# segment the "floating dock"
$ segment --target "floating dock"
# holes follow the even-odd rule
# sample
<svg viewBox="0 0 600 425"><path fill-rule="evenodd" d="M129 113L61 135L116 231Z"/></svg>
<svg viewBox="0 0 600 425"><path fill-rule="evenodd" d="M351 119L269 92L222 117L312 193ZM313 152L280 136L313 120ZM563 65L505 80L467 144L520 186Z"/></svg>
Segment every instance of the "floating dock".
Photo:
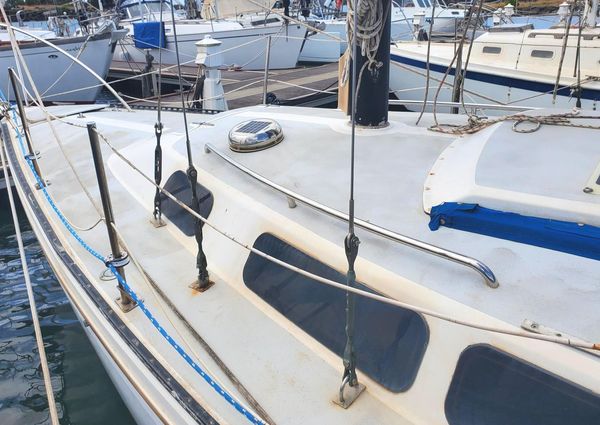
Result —
<svg viewBox="0 0 600 425"><path fill-rule="evenodd" d="M271 94L268 103L309 106L317 107L331 104L335 105L337 100L338 62L321 65L306 65L291 69L270 71L267 86L267 92ZM264 83L264 71L221 70L222 81L229 110L263 103ZM124 98L132 104L140 104L152 106L157 104L157 97L142 98L127 95L127 87L132 85L137 86L137 93L140 93L140 88L141 77L131 78L144 73L143 68L136 68L134 64L118 61L113 61L109 74L109 81L121 80L117 89L125 94ZM191 101L193 88L198 72L198 67L182 66L182 80L184 87L184 99ZM178 87L179 83L176 67L169 67L162 75L163 84ZM177 91L162 95L162 105L175 107L180 106L180 95Z"/></svg>

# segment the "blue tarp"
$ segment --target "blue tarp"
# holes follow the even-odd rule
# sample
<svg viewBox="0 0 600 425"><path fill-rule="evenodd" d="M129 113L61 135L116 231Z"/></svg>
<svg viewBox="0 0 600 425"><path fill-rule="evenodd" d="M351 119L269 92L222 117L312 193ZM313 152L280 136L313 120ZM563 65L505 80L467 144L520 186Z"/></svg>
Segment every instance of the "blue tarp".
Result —
<svg viewBox="0 0 600 425"><path fill-rule="evenodd" d="M134 31L134 41L135 47L145 49L164 47L166 46L166 40L163 22L142 22L142 23L133 23Z"/></svg>
<svg viewBox="0 0 600 425"><path fill-rule="evenodd" d="M532 245L594 259L600 260L600 228L583 224L522 215L485 208L475 204L447 202L434 207L431 209L429 228L435 230L442 226Z"/></svg>

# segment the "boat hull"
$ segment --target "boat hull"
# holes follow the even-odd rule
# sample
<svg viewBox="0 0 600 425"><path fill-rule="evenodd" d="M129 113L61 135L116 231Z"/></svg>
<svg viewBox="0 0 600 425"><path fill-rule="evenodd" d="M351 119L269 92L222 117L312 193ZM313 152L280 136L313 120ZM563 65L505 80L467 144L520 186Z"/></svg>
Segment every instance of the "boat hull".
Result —
<svg viewBox="0 0 600 425"><path fill-rule="evenodd" d="M178 34L178 45L181 64L189 64L193 65L197 54L197 47L195 43L209 36L222 42L221 49L224 65L238 67L246 70L262 70L265 66L265 58L267 43L266 38L271 36L271 49L269 64L269 69L284 69L296 67L307 29L299 25L290 24L287 26L283 25L261 26L236 30L231 30L211 32L207 26L206 31L191 32ZM145 50L136 48L132 37L128 37L121 41L114 54L114 61L126 61L146 65ZM166 36L167 44L162 53L162 64L167 65L173 65L178 64L175 49L175 38L171 35ZM154 58L155 63L159 62L159 49L148 49Z"/></svg>
<svg viewBox="0 0 600 425"><path fill-rule="evenodd" d="M44 101L51 102L91 102L95 101L102 88L97 79L81 66L75 63L68 57L42 42L20 45L21 51L36 86ZM110 32L96 36L89 37L78 37L70 39L50 41L76 57L104 79L107 75L110 65L115 42ZM10 68L17 69L14 55L11 47L2 47L0 51L0 68L4 70ZM9 83L7 71L0 74L0 85L4 88L9 87L8 95L10 100L14 100L14 95ZM27 76L23 75L28 92L33 94L32 88Z"/></svg>
<svg viewBox="0 0 600 425"><path fill-rule="evenodd" d="M511 76L506 73L477 70L467 71L464 87L464 100L468 103L480 103L491 104L496 103L522 107L541 108L572 108L576 106L576 100L570 88L564 85L560 86L554 101L552 93L555 85L550 81L525 79ZM426 75L426 62L406 55L392 52L391 56L392 64L390 71L390 90L401 100L421 101L425 98ZM582 109L595 109L600 98L600 85L595 81L582 84ZM430 87L427 100L433 101L437 90L446 70L446 65L430 63ZM454 81L454 69L452 69L438 97L438 101L447 102L452 101L452 88ZM440 111L447 111L441 107Z"/></svg>

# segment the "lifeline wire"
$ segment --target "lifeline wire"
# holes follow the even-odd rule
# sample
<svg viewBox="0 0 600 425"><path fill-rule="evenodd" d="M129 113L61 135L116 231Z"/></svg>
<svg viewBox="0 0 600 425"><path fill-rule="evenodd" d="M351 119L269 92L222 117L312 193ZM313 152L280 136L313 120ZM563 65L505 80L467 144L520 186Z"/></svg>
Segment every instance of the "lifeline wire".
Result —
<svg viewBox="0 0 600 425"><path fill-rule="evenodd" d="M35 300L22 239L21 232L10 181L10 175L8 172L6 159L4 153L4 144L0 139L0 157L7 185L6 189L8 193L10 206L18 247L28 299L29 301L36 342L38 350L44 383L48 401L48 408L50 413L51 423L54 425L59 425L58 415L51 380L41 329L37 312L37 308Z"/></svg>
<svg viewBox="0 0 600 425"><path fill-rule="evenodd" d="M155 328L186 362L190 366L219 394L231 405L251 422L258 425L266 425L266 422L238 401L230 394L209 375L189 356L176 340L171 337L146 306L143 300L138 297L128 284L117 271L110 262L109 267L119 282L128 294L138 305L141 310ZM107 259L87 244L71 226L51 197L46 188L47 187L40 186L44 196L60 220L74 238L78 241L80 245L94 257L105 264ZM39 185L42 182L34 167L31 158L27 157L21 133L17 128L16 132L22 152L32 173ZM13 113L13 119L17 119L14 109L10 109Z"/></svg>

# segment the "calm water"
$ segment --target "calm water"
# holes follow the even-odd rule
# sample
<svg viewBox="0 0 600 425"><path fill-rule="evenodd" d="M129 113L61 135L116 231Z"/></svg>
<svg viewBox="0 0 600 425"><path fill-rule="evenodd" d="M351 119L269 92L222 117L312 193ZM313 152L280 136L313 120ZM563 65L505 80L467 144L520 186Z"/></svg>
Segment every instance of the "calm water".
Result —
<svg viewBox="0 0 600 425"><path fill-rule="evenodd" d="M46 260L22 209L19 209L20 223L50 368L53 380L54 392L62 424L93 424L128 425L134 422L88 341L66 297ZM0 192L0 425L18 425L50 424L49 415L26 291L6 192Z"/></svg>

